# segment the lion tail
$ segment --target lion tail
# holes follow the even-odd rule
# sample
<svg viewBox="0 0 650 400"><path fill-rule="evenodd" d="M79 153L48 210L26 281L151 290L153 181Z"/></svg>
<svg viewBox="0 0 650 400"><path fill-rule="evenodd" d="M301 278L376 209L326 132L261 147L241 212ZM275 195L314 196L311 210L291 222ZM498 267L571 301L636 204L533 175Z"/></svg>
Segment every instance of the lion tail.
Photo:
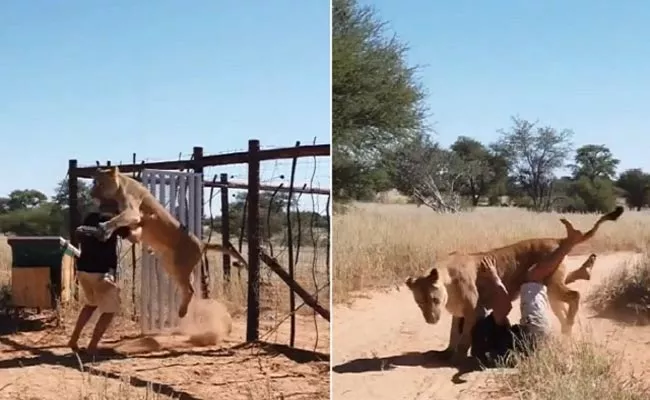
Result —
<svg viewBox="0 0 650 400"><path fill-rule="evenodd" d="M615 221L622 215L624 211L624 207L618 205L614 210L602 216L594 225L591 230L585 233L583 240L584 242L594 236L598 229L601 224L606 221Z"/></svg>
<svg viewBox="0 0 650 400"><path fill-rule="evenodd" d="M203 247L202 251L204 254L209 250L215 250L224 253L228 254L236 259L245 266L249 265L246 261L237 250L231 247L224 247L223 245L216 243L209 243L203 242Z"/></svg>

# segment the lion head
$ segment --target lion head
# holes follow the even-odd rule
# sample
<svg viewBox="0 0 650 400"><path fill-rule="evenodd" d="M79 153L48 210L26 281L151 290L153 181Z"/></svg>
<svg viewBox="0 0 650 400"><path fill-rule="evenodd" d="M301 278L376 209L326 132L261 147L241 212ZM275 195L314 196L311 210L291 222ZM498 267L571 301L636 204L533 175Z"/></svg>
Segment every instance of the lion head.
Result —
<svg viewBox="0 0 650 400"><path fill-rule="evenodd" d="M93 180L93 184L90 191L90 194L93 199L101 201L114 198L119 188L119 172L118 167L114 166L106 169L97 169Z"/></svg>
<svg viewBox="0 0 650 400"><path fill-rule="evenodd" d="M444 285L439 282L439 273L437 269L433 268L428 275L415 278L410 277L406 280L405 284L412 292L414 300L420 309L425 320L429 324L435 324L439 321L442 311L446 304L447 300L447 291Z"/></svg>

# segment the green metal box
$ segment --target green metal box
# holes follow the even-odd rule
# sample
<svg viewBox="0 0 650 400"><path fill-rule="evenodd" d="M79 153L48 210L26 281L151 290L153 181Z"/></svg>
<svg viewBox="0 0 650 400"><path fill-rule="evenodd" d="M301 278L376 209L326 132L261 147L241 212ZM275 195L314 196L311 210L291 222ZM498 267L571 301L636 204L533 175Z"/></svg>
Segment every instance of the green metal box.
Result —
<svg viewBox="0 0 650 400"><path fill-rule="evenodd" d="M48 290L52 308L56 303L61 294L61 263L63 254L66 249L63 245L65 244L65 239L57 236L9 236L7 241L12 251L12 275L16 275L12 280L12 286L16 287L20 286L24 288L33 285L33 290ZM23 269L32 269L36 271L43 268L49 268L49 281L46 285L40 282L20 282L20 280L31 279L30 276L39 276L43 274L26 274L16 270ZM16 304L18 307L22 304Z"/></svg>

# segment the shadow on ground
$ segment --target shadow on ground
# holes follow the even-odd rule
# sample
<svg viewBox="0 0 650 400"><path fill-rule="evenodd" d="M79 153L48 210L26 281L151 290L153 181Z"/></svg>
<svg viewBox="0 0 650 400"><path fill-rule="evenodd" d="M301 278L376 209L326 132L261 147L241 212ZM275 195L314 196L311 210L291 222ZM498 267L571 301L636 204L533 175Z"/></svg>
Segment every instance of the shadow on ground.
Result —
<svg viewBox="0 0 650 400"><path fill-rule="evenodd" d="M111 360L134 359L163 359L167 360L188 355L210 357L234 357L238 350L258 348L263 355L274 356L281 354L297 363L303 363L329 361L329 355L313 351L293 348L280 344L266 342L244 343L230 347L215 349L184 349L180 351L166 348L150 353L127 354L116 350L121 342L139 339L133 336L116 341L105 341L111 347L104 347L99 354L91 356L82 352L76 353L57 354L49 349L62 348L58 346L48 346L38 347L24 344L5 336L0 336L0 344L22 352L29 352L31 355L5 359L0 359L0 369L19 368L46 364L66 367L113 379L125 379L120 374L99 369L102 362ZM127 381L131 386L144 388L150 387L159 393L177 399L192 400L199 399L191 394L169 385L130 376ZM11 354L7 351L5 355Z"/></svg>
<svg viewBox="0 0 650 400"><path fill-rule="evenodd" d="M108 360L142 358L156 358L167 359L187 355L188 352L173 352L166 351L160 354L154 354L130 356L108 349L103 349L100 355L91 357L81 354L70 353L59 355L47 350L46 347L36 347L25 345L5 337L0 337L0 343L18 350L30 352L33 356L19 357L8 359L0 360L0 369L28 367L30 366L47 364L61 366L78 370L82 368L87 373L113 379L123 380L125 378L118 373L101 370L95 367ZM175 388L169 385L131 376L127 378L129 384L135 387L145 388L149 387L160 394L177 399L190 400L198 400L200 399L187 392ZM218 349L216 350L206 350L191 352L191 354L212 357L231 357L235 352L230 349Z"/></svg>
<svg viewBox="0 0 650 400"><path fill-rule="evenodd" d="M256 344L269 353L278 353L283 355L296 363L325 362L329 362L331 357L327 354L315 351L296 348L291 347L287 345L259 341Z"/></svg>
<svg viewBox="0 0 650 400"><path fill-rule="evenodd" d="M56 324L56 315L49 315L45 316L41 314L36 314L17 309L5 309L0 311L0 336L14 334L18 332L35 332L44 330L50 328Z"/></svg>
<svg viewBox="0 0 650 400"><path fill-rule="evenodd" d="M474 358L469 358L459 365L452 364L448 352L435 350L424 352L409 352L394 356L355 359L333 367L332 371L339 374L385 371L389 371L401 366L411 367L434 368L456 368L457 372L452 378L452 382L459 384L466 382L462 379L462 375L482 369L479 364Z"/></svg>
<svg viewBox="0 0 650 400"><path fill-rule="evenodd" d="M619 309L609 308L598 310L592 310L595 313L587 318L592 319L599 318L601 319L605 319L618 324L629 326L646 326L650 325L650 315L648 306L642 305L630 305L625 307L620 307Z"/></svg>

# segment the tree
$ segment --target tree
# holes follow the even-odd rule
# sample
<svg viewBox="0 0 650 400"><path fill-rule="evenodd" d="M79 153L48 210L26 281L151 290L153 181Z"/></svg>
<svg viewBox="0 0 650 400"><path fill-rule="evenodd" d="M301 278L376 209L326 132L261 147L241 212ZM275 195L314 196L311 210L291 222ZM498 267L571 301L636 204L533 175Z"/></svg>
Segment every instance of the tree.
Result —
<svg viewBox="0 0 650 400"><path fill-rule="evenodd" d="M572 184L570 191L572 196L578 198L580 201L576 203L580 210L591 212L605 212L614 207L616 200L615 186L612 182L616 172L616 168L620 161L614 158L607 146L588 144L577 149L574 159L574 164L568 166L572 172L571 180Z"/></svg>
<svg viewBox="0 0 650 400"><path fill-rule="evenodd" d="M90 186L84 181L79 179L77 185L78 206L81 213L83 213L91 207L93 203L92 198L90 195ZM68 182L68 178L66 177L58 183L55 190L55 194L52 199L52 202L58 206L63 210L67 209L69 202Z"/></svg>
<svg viewBox="0 0 650 400"><path fill-rule="evenodd" d="M272 236L282 231L284 210L286 210L286 196L281 196L280 192L273 198L271 192L260 192L260 202L261 236L262 240L266 240L269 236ZM235 195L235 201L229 204L229 218L230 230L234 235L239 236L243 222L245 225L244 217L244 213L247 202L247 192L240 192ZM244 238L247 238L247 229L244 224Z"/></svg>
<svg viewBox="0 0 650 400"><path fill-rule="evenodd" d="M376 170L383 152L392 148L426 130L425 119L428 112L424 104L425 92L416 78L417 67L409 67L405 60L407 46L396 39L385 35L385 23L379 20L373 7L359 5L356 0L332 0L332 93L333 179L334 195L339 199L353 198L355 194L367 192L377 180L368 178L367 174Z"/></svg>
<svg viewBox="0 0 650 400"><path fill-rule="evenodd" d="M33 208L37 207L47 200L47 196L38 190L30 189L25 189L23 190L14 190L9 195L6 205L8 212Z"/></svg>
<svg viewBox="0 0 650 400"><path fill-rule="evenodd" d="M390 170L390 165L385 158L379 161L363 162L346 156L339 158L335 158L334 164L336 164L335 171L332 176L332 181L335 197L339 200L355 199L358 200L368 200L372 199L377 191L386 190L391 189L387 187L393 181L389 178L394 175L394 171Z"/></svg>
<svg viewBox="0 0 650 400"><path fill-rule="evenodd" d="M650 187L650 175L646 174L640 169L630 169L621 173L616 183L619 188L623 190L627 205L632 208L636 208L638 212L644 206L648 204L648 195Z"/></svg>
<svg viewBox="0 0 650 400"><path fill-rule="evenodd" d="M35 189L14 190L5 198L0 198L0 231L23 235L59 235L68 236L68 231L69 214L67 210L68 206L68 187L67 178L58 183L55 193L50 202L45 194ZM78 181L78 190L79 210L82 214L87 212L92 203L89 186L82 181Z"/></svg>
<svg viewBox="0 0 650 400"><path fill-rule="evenodd" d="M573 212L584 211L586 207L583 201L576 193L576 181L570 176L563 176L553 181L553 197L551 203L551 209L561 212Z"/></svg>
<svg viewBox="0 0 650 400"><path fill-rule="evenodd" d="M493 174L493 178L488 191L490 205L500 205L500 196L513 194L511 189L512 183L511 177L509 176L510 166L508 159L500 150L497 144L489 144L489 153L488 164Z"/></svg>
<svg viewBox="0 0 650 400"><path fill-rule="evenodd" d="M595 212L599 212L603 213L612 210L616 204L616 196L613 182L609 179L602 177L596 177L593 181L585 175L572 182L570 194L580 199L579 204L582 206L580 211Z"/></svg>
<svg viewBox="0 0 650 400"><path fill-rule="evenodd" d="M477 206L481 197L487 195L496 176L491 164L491 160L492 156L487 148L480 142L474 139L464 136L459 136L457 140L451 145L451 151L457 155L460 161L464 163L466 168L466 174L463 180L463 184L460 189L462 195L470 197L473 206Z"/></svg>
<svg viewBox="0 0 650 400"><path fill-rule="evenodd" d="M9 206L9 198L7 197L0 197L0 214L5 214L9 212L10 211Z"/></svg>
<svg viewBox="0 0 650 400"><path fill-rule="evenodd" d="M559 131L551 127L536 127L536 124L516 117L512 117L513 125L509 131L501 131L501 137L496 146L508 161L509 165L518 185L530 197L534 210L541 210L549 207L553 181L555 178L554 171L563 166L571 149L570 139L573 133L569 130Z"/></svg>
<svg viewBox="0 0 650 400"><path fill-rule="evenodd" d="M468 174L468 168L454 152L441 148L437 143L433 143L428 135L421 135L405 145L395 154L395 162L397 174L400 178L396 183L396 188L407 195L414 197L421 203L437 211L446 212L457 212L460 208L460 200L459 187Z"/></svg>
<svg viewBox="0 0 650 400"><path fill-rule="evenodd" d="M587 177L592 183L598 178L613 180L615 176L616 170L620 160L614 158L609 148L603 145L597 145L589 144L581 147L576 150L576 154L574 160L574 164L570 165L574 179L578 179L581 177Z"/></svg>

